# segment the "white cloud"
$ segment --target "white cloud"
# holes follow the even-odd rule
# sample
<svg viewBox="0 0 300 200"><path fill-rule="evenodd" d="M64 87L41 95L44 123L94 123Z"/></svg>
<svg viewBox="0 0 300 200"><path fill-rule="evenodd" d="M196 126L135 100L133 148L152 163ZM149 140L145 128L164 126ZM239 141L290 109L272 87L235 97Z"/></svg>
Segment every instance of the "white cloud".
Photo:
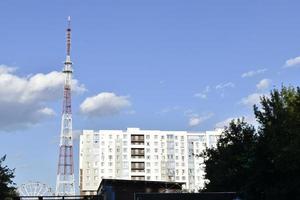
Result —
<svg viewBox="0 0 300 200"><path fill-rule="evenodd" d="M258 90L262 90L266 89L270 86L271 82L271 80L269 79L262 79L256 86Z"/></svg>
<svg viewBox="0 0 300 200"><path fill-rule="evenodd" d="M300 56L297 57L289 59L286 61L284 66L282 67L286 68L293 67L300 64Z"/></svg>
<svg viewBox="0 0 300 200"><path fill-rule="evenodd" d="M256 75L265 73L267 70L266 68L263 69L253 70L246 72L241 75L242 78L251 77L255 76Z"/></svg>
<svg viewBox="0 0 300 200"><path fill-rule="evenodd" d="M80 112L85 115L89 117L100 117L112 115L120 113L122 110L131 106L131 104L127 96L117 96L116 94L107 92L102 92L104 93L99 93L98 95L90 97L88 97L81 103L80 108Z"/></svg>
<svg viewBox="0 0 300 200"><path fill-rule="evenodd" d="M211 118L214 114L213 113L210 113L200 116L197 114L189 114L189 123L188 123L190 127L194 127L199 125L203 122Z"/></svg>
<svg viewBox="0 0 300 200"><path fill-rule="evenodd" d="M243 117L246 122L255 126L257 126L257 122L254 116L252 115L253 116L237 117L230 117L224 120L217 123L216 123L215 127L218 128L224 128L224 127L229 125L229 124L233 119L236 123L237 119L242 119Z"/></svg>
<svg viewBox="0 0 300 200"><path fill-rule="evenodd" d="M258 104L260 101L260 97L265 95L261 93L254 93L252 94L251 94L241 100L241 104L248 106L253 106L254 104Z"/></svg>
<svg viewBox="0 0 300 200"><path fill-rule="evenodd" d="M231 117L229 118L228 118L224 120L217 123L216 123L215 127L218 128L225 128L223 127L228 126L231 121L237 119L232 117Z"/></svg>
<svg viewBox="0 0 300 200"><path fill-rule="evenodd" d="M10 67L6 65L1 64L0 67L0 74L8 73L12 73L12 72L16 71L17 68L13 67Z"/></svg>
<svg viewBox="0 0 300 200"><path fill-rule="evenodd" d="M53 109L46 107L43 108L37 111L41 114L44 115L45 115L48 116L46 115L50 116L54 116L55 115L55 111Z"/></svg>
<svg viewBox="0 0 300 200"><path fill-rule="evenodd" d="M207 95L210 91L210 86L206 86L204 90L202 92L196 93L195 92L194 97L201 98L202 99L206 99L207 97Z"/></svg>
<svg viewBox="0 0 300 200"><path fill-rule="evenodd" d="M15 69L1 64L0 71L0 131L14 130L27 127L38 123L44 119L52 116L56 113L52 109L45 106L46 102L57 100L61 98L63 94L63 88L64 78L63 74L55 71L45 74L40 73L26 77L21 77L14 74ZM84 86L79 84L77 80L74 80L73 87L76 92L81 92L85 91Z"/></svg>
<svg viewBox="0 0 300 200"><path fill-rule="evenodd" d="M170 107L167 107L158 112L158 114L164 114L169 113L173 111L176 111L180 109L180 106L174 106Z"/></svg>
<svg viewBox="0 0 300 200"><path fill-rule="evenodd" d="M235 87L234 83L230 82L226 82L228 83L222 83L217 85L215 88L218 90L220 89L231 88Z"/></svg>
<svg viewBox="0 0 300 200"><path fill-rule="evenodd" d="M203 93L198 93L194 94L194 96L202 99L206 99L207 98L207 94Z"/></svg>

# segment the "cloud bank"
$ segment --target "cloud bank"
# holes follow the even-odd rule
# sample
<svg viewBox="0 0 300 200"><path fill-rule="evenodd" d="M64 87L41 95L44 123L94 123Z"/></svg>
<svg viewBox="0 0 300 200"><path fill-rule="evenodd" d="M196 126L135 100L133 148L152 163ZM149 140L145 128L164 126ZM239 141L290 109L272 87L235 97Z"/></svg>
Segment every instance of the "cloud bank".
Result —
<svg viewBox="0 0 300 200"><path fill-rule="evenodd" d="M29 126L34 125L49 117L53 116L56 113L50 108L46 106L47 102L54 101L62 98L63 92L64 77L62 73L55 71L46 74L40 73L27 77L21 77L13 73L17 70L16 69L5 65L0 65L0 131L10 131L28 127ZM74 80L72 84L73 86L73 90L77 93L81 93L86 90L84 86L79 84L77 80Z"/></svg>

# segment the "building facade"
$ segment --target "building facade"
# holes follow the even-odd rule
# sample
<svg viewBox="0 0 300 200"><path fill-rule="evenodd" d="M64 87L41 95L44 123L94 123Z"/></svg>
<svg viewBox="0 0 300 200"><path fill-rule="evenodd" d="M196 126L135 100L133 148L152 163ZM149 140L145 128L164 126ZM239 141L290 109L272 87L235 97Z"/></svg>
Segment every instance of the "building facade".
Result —
<svg viewBox="0 0 300 200"><path fill-rule="evenodd" d="M195 191L203 187L205 182L204 177L204 172L203 159L194 155L201 153L207 147L215 146L218 138L222 132L221 128L213 131L199 132L173 131L145 130L141 130L138 128L129 128L125 131L119 130L102 130L98 131L84 130L80 137L79 178L80 194L95 194L102 179L119 179L156 181L181 182L185 183L184 188L191 191Z"/></svg>

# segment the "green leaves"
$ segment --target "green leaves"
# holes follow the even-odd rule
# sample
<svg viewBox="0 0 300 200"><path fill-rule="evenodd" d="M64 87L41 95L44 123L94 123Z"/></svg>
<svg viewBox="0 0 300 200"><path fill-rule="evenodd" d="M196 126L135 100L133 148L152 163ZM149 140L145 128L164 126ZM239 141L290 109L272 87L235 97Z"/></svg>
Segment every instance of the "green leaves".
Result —
<svg viewBox="0 0 300 200"><path fill-rule="evenodd" d="M210 191L240 191L244 193L248 199L285 199L299 195L298 191L300 187L300 88L286 87L282 87L281 91L276 89L270 92L270 96L265 96L261 97L260 106L254 105L254 113L259 125L256 131L252 125L247 124L243 119L232 121L224 131L224 135L218 140L217 148L207 149L201 156L205 157L206 171L205 177L211 181L206 184L205 190Z"/></svg>
<svg viewBox="0 0 300 200"><path fill-rule="evenodd" d="M12 180L15 176L14 175L14 170L9 169L5 164L3 167L3 162L5 161L6 157L6 155L4 155L4 156L0 158L0 199L4 199L7 197L11 197L16 195L14 184Z"/></svg>

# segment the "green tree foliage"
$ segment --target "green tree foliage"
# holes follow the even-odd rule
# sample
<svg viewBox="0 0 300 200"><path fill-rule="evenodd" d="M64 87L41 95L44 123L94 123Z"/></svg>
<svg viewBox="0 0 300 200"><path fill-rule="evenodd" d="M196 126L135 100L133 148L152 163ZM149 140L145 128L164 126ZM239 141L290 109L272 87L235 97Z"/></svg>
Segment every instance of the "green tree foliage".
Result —
<svg viewBox="0 0 300 200"><path fill-rule="evenodd" d="M14 177L14 170L9 169L5 164L3 167L3 162L5 161L6 157L7 156L2 156L4 157L0 158L0 199L4 199L7 197L11 197L16 196L16 193L15 189L17 189L13 186L14 184L12 180Z"/></svg>
<svg viewBox="0 0 300 200"><path fill-rule="evenodd" d="M206 191L243 191L246 186L245 182L248 182L251 176L252 172L252 168L254 160L254 149L257 142L257 138L254 127L248 124L243 120L238 119L236 122L232 121L229 126L225 130L219 140L217 144L217 148L211 148L206 150L201 156L204 156L204 160L206 173L206 179L210 180L210 182L206 184Z"/></svg>
<svg viewBox="0 0 300 200"><path fill-rule="evenodd" d="M272 91L270 97L263 97L261 100L261 108L254 106L255 115L260 125L259 128L259 135L260 135L256 152L256 162L254 167L256 168L255 178L258 179L256 187L258 190L265 194L267 199L281 199L294 198L297 194L299 198L300 184L300 88L283 87L281 91L275 90Z"/></svg>
<svg viewBox="0 0 300 200"><path fill-rule="evenodd" d="M205 191L238 191L243 192L248 199L266 199L270 200L285 199L300 199L299 193L300 183L300 88L284 87L280 90L273 90L270 95L262 97L259 106L254 105L254 113L258 123L257 130L242 120L232 121L225 130L223 135L218 142L216 148L206 149L202 155L205 159L204 164L206 164L206 173L205 178L210 180L205 186Z"/></svg>

